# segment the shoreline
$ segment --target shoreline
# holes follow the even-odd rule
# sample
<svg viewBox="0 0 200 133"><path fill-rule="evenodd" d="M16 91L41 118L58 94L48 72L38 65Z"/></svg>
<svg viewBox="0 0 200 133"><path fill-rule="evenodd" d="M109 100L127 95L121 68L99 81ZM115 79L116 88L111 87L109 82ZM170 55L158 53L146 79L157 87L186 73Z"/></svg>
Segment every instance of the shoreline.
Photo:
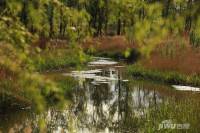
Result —
<svg viewBox="0 0 200 133"><path fill-rule="evenodd" d="M127 73L134 78L139 79L155 81L155 82L159 82L171 85L183 85L187 86L200 87L200 76L198 75L189 75L183 74L179 72L175 71L161 71L157 69L156 70L144 68L142 65L135 64L133 65L129 65L127 68Z"/></svg>

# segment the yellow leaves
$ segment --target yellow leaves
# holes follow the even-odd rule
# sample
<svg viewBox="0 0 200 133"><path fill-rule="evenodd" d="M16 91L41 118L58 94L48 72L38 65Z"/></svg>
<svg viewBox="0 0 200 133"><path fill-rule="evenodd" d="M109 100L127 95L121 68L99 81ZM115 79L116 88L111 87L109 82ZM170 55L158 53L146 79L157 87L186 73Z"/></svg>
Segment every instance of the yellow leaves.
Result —
<svg viewBox="0 0 200 133"><path fill-rule="evenodd" d="M39 53L41 52L41 49L38 47L36 47L36 52Z"/></svg>
<svg viewBox="0 0 200 133"><path fill-rule="evenodd" d="M136 19L135 23L132 30L133 33L132 37L137 45L139 45L141 53L146 56L148 56L151 52L161 41L168 33L168 29L166 28L165 27L165 21L162 17L162 7L160 4L156 3L152 4L148 4L144 5L144 7L145 17L141 19L137 18ZM131 34L130 32L129 34Z"/></svg>
<svg viewBox="0 0 200 133"><path fill-rule="evenodd" d="M142 26L145 28L142 28L139 30L143 32L136 33L135 39L136 37L137 41L137 43L140 47L140 49L141 53L148 57L150 54L158 44L162 43L161 42L168 33L167 29L163 28L162 27L158 25L157 27L154 25L152 25L156 27L153 29L152 29L151 25L147 25L149 26ZM144 29L146 30L141 30Z"/></svg>
<svg viewBox="0 0 200 133"><path fill-rule="evenodd" d="M141 22L138 21L138 23L137 21L134 27L134 36L136 43L137 41L139 45L141 45L143 41L147 36L150 32L151 24L146 20L145 20Z"/></svg>
<svg viewBox="0 0 200 133"><path fill-rule="evenodd" d="M5 22L9 23L13 20L9 17L0 17L0 20Z"/></svg>
<svg viewBox="0 0 200 133"><path fill-rule="evenodd" d="M133 9L135 10L129 9L130 12L126 12L126 14L130 14L129 16L126 16L126 22L129 17L130 18L132 18L130 21L135 22L130 26L128 27L126 31L126 35L129 41L132 42L136 43L140 47L141 51L144 55L146 55L150 54L153 49L168 32L164 26L165 25L165 21L162 17L162 10L163 8L161 4L159 3L148 3L144 1L140 1L136 0L132 1L127 0L122 2L127 3L125 4L130 3L127 5L131 6L131 4L133 4L132 7L136 7ZM143 12L143 17L141 14L137 14L137 11L138 12ZM124 52L127 54L128 56L128 52ZM137 15L131 15L131 14L135 14Z"/></svg>
<svg viewBox="0 0 200 133"><path fill-rule="evenodd" d="M99 5L98 3L99 7L99 8L103 8L105 4L106 3L102 0L99 0Z"/></svg>
<svg viewBox="0 0 200 133"><path fill-rule="evenodd" d="M47 132L47 126L45 120L46 119L40 118L39 119L39 128L41 133L43 133Z"/></svg>
<svg viewBox="0 0 200 133"><path fill-rule="evenodd" d="M54 82L49 79L47 79L41 75L33 72L28 72L25 70L20 76L19 82L23 89L24 94L26 98L30 99L34 105L35 105L38 112L44 111L45 107L46 107L46 103L47 97L52 98L56 98L62 102L63 102L64 98L63 95L61 95L62 90L59 88L57 86ZM51 96L53 97L50 97Z"/></svg>
<svg viewBox="0 0 200 133"><path fill-rule="evenodd" d="M4 78L2 79L1 80L0 89L6 89L7 92L11 94L14 93L14 94L23 98L26 98L33 101L32 102L36 107L36 108L39 112L44 110L45 104L44 94L44 93L46 97L48 95L52 92L58 92L58 89L55 84L54 84L50 81L46 80L40 75L35 73L28 68L32 65L27 62L28 56L25 52L20 49L16 49L13 45L3 42L1 42L0 45L0 69L4 71L6 76L0 78ZM23 96L20 95L23 94ZM16 90L18 91L13 91Z"/></svg>
<svg viewBox="0 0 200 133"><path fill-rule="evenodd" d="M156 17L161 17L162 13L162 5L158 3L153 3L155 4L149 4L145 5L145 8L147 17L152 17L154 19L158 18Z"/></svg>
<svg viewBox="0 0 200 133"><path fill-rule="evenodd" d="M42 4L47 4L51 1L54 1L52 0L37 0Z"/></svg>
<svg viewBox="0 0 200 133"><path fill-rule="evenodd" d="M125 58L128 58L131 54L131 49L129 48L127 48L124 53Z"/></svg>
<svg viewBox="0 0 200 133"><path fill-rule="evenodd" d="M7 3L9 10L13 13L11 14L17 15L22 9L22 1L20 0L6 0L7 2Z"/></svg>
<svg viewBox="0 0 200 133"><path fill-rule="evenodd" d="M80 48L79 50L78 48L79 58L80 62L82 63L86 62L86 56L82 48Z"/></svg>
<svg viewBox="0 0 200 133"><path fill-rule="evenodd" d="M32 29L36 31L37 32L41 32L43 31L45 35L46 30L47 32L48 27L48 23L46 14L45 9L44 3L38 1L37 5L39 6L35 6L35 3L33 2L26 3L28 4L26 5L28 10L26 11L27 17L27 25L29 29Z"/></svg>
<svg viewBox="0 0 200 133"><path fill-rule="evenodd" d="M163 39L164 39L170 34L174 34L172 35L178 36L183 32L185 24L185 17L178 13L174 13L174 14L168 16L168 18L164 18L162 15L163 9L163 5L162 5L158 3L152 3L141 2L142 8L139 10L142 10L144 14L142 15L145 15L141 17L140 14L139 16L134 18L134 22L133 26L129 27L129 31L125 33L127 34L129 40L134 40L134 41L140 48L141 53L146 56L147 56L155 49L157 45L161 43Z"/></svg>
<svg viewBox="0 0 200 133"><path fill-rule="evenodd" d="M145 57L149 57L151 53L156 47L157 45L161 43L164 38L164 36L160 36L156 35L156 36L149 38L145 40L145 44L144 44L140 47L140 51Z"/></svg>
<svg viewBox="0 0 200 133"><path fill-rule="evenodd" d="M56 6L61 6L62 5L60 1L58 0L52 0L51 2Z"/></svg>
<svg viewBox="0 0 200 133"><path fill-rule="evenodd" d="M2 66L10 71L15 72L15 73L20 71L20 66L22 62L22 60L19 53L18 55L17 52L13 47L12 45L0 43L0 65Z"/></svg>
<svg viewBox="0 0 200 133"><path fill-rule="evenodd" d="M80 5L88 3L87 2L87 0L78 0L78 2Z"/></svg>
<svg viewBox="0 0 200 133"><path fill-rule="evenodd" d="M96 50L94 46L92 45L91 44L87 50L87 53L92 54L96 52Z"/></svg>
<svg viewBox="0 0 200 133"><path fill-rule="evenodd" d="M0 41L2 41L2 40L6 43L12 44L14 47L18 47L19 48L24 49L26 45L26 43L30 38L30 40L34 38L24 27L24 26L21 25L18 20L15 20L15 22L12 18L8 17L0 17Z"/></svg>
<svg viewBox="0 0 200 133"><path fill-rule="evenodd" d="M188 2L188 0L173 0L173 3L176 5L184 4Z"/></svg>

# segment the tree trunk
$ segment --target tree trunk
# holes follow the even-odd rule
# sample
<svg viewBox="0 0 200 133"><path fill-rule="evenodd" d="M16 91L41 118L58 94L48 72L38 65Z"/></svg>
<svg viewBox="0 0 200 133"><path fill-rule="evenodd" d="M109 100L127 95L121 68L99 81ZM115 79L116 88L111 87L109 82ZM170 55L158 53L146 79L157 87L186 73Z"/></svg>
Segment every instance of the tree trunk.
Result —
<svg viewBox="0 0 200 133"><path fill-rule="evenodd" d="M28 16L27 11L28 13L27 5L28 7L28 1L23 1L23 5L20 19L21 19L22 23L27 27L28 21Z"/></svg>
<svg viewBox="0 0 200 133"><path fill-rule="evenodd" d="M49 9L50 8L49 20L49 24L50 28L49 33L50 38L52 38L54 35L54 9L53 5L50 5Z"/></svg>
<svg viewBox="0 0 200 133"><path fill-rule="evenodd" d="M164 8L163 15L164 17L168 17L169 13L170 6L171 0L166 0L164 4Z"/></svg>
<svg viewBox="0 0 200 133"><path fill-rule="evenodd" d="M190 32L192 24L192 17L191 13L192 7L192 0L189 0L187 4L188 11L188 15L186 16L185 23L185 30L188 34Z"/></svg>
<svg viewBox="0 0 200 133"><path fill-rule="evenodd" d="M117 30L117 35L121 35L121 19L119 17L118 21Z"/></svg>
<svg viewBox="0 0 200 133"><path fill-rule="evenodd" d="M59 35L62 39L63 35L62 37L63 33L63 12L61 8L60 10L60 20L59 31Z"/></svg>

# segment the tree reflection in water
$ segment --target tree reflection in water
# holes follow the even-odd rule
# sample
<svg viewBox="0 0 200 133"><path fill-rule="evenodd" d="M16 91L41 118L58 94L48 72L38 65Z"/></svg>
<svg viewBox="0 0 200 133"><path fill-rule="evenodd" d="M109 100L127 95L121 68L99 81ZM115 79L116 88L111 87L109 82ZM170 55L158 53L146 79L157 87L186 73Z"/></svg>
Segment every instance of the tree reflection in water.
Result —
<svg viewBox="0 0 200 133"><path fill-rule="evenodd" d="M110 131L133 131L131 132L137 131L137 121L140 117L144 117L146 109L150 106L155 106L159 103L162 102L161 98L158 93L154 90L145 89L139 85L132 86L134 85L127 82L123 82L123 71L119 69L111 69L109 68L102 71L101 76L105 76L117 78L119 80L112 80L108 82L108 84L102 83L104 84L96 85L92 84L90 79L82 82L80 86L76 88L76 93L74 93L75 110L77 119L81 120L79 129L86 127L91 131L95 131L97 132L109 130Z"/></svg>
<svg viewBox="0 0 200 133"><path fill-rule="evenodd" d="M159 114L165 114L164 119L168 116L168 112L172 112L169 116L173 115L173 105L181 108L186 106L184 105L179 107L178 104L179 104L178 99L183 99L190 94L187 94L178 92L166 86L140 81L136 81L132 80L128 82L126 82L123 80L125 76L122 68L111 68L103 68L102 72L97 74L98 76L109 77L113 80L101 81L95 81L92 79L77 78L78 82L77 86L75 86L73 94L73 99L69 107L62 111L53 108L49 108L46 112L41 115L38 115L34 112L23 110L25 111L15 111L3 113L0 117L0 131L5 132L13 131L14 132L40 132L41 119L45 124L46 128L46 132L53 132L57 133L64 132L68 133L75 132L90 133L99 132L136 132L145 131L149 128L153 129L154 123L158 124L164 117ZM195 116L197 116L198 110L197 106L198 106L200 102L195 101L189 113L196 113ZM166 106L163 104L167 101L171 101L172 110L170 107L166 113L161 107L162 103L165 109ZM195 125L198 121L195 117L193 121L191 120ZM187 114L186 109L183 113ZM149 109L152 112L149 115Z"/></svg>

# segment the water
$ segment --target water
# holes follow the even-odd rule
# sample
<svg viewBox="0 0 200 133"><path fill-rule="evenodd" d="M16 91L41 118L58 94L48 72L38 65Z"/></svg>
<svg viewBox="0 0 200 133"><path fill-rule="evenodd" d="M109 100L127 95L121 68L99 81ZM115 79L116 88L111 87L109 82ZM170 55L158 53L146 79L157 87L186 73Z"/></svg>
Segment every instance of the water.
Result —
<svg viewBox="0 0 200 133"><path fill-rule="evenodd" d="M69 106L64 110L59 110L52 108L47 109L41 116L30 110L13 110L9 112L0 113L0 132L39 132L41 120L45 123L46 128L45 132L59 133L63 132L86 133L106 133L113 132L122 133L145 132L167 132L165 131L174 132L194 132L199 131L200 127L199 122L200 124L200 97L199 93L178 91L169 86L151 82L134 80L126 75L123 65L117 63L112 61L110 63L108 59L104 59L98 62L99 58L97 58L95 62L89 64L86 70L78 71L72 71L68 73L57 73L56 76L71 76L77 80L77 84L73 89L72 100ZM161 123L168 120L175 124L180 124L189 123L190 127L187 129L162 129L158 130Z"/></svg>

